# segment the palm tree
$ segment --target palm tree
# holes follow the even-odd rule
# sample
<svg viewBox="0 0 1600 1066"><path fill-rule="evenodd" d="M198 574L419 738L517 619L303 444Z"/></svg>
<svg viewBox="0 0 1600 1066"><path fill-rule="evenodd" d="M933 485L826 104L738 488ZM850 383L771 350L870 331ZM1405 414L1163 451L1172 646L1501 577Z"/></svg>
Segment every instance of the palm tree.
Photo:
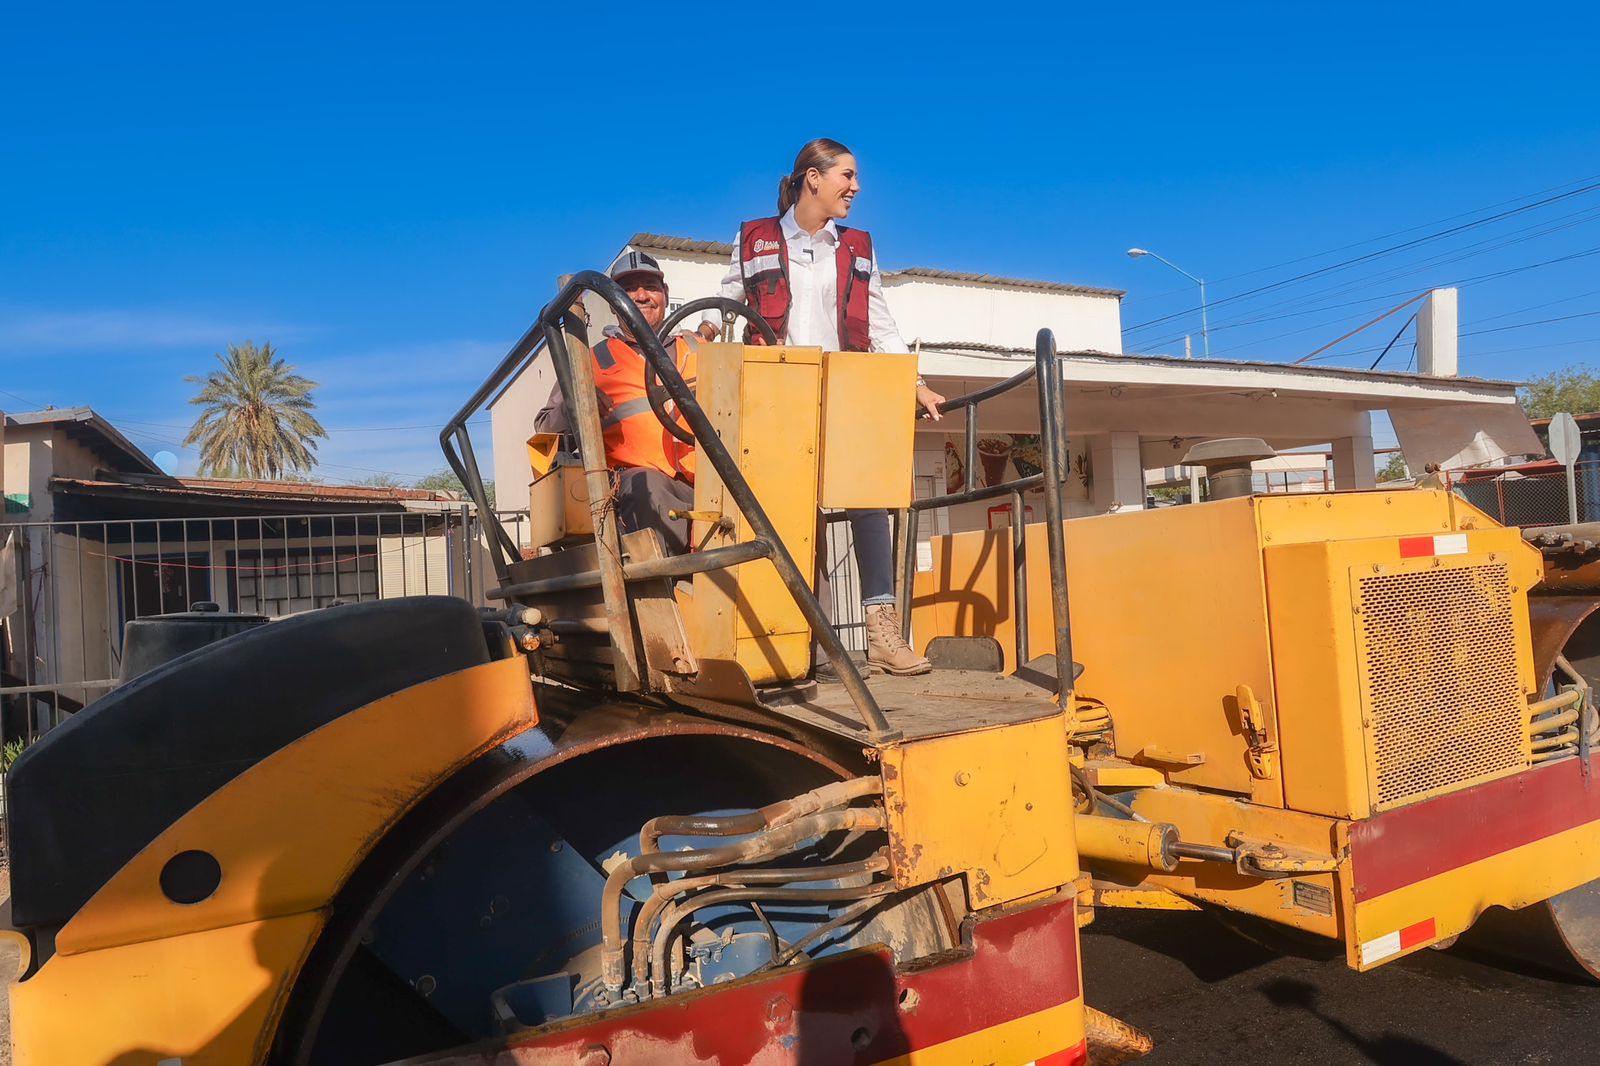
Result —
<svg viewBox="0 0 1600 1066"><path fill-rule="evenodd" d="M184 445L200 444L200 475L271 479L296 470L310 470L315 464L316 439L328 436L312 413L315 404L310 395L318 384L293 372L295 368L279 358L269 342L258 347L248 341L240 346L229 344L227 355L216 355L221 368L204 377L188 376L185 380L202 385L200 392L188 402L204 409L184 440Z"/></svg>

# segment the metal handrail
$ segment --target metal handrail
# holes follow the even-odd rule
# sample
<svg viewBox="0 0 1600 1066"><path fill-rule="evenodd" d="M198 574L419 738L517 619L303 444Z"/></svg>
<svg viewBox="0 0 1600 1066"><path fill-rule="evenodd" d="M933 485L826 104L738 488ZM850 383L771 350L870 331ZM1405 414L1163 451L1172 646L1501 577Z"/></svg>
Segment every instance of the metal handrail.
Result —
<svg viewBox="0 0 1600 1066"><path fill-rule="evenodd" d="M567 332L583 341L585 327L570 310L581 294L589 291L605 301L641 349L649 371L659 376L698 442L697 448L716 472L758 541L770 552L771 562L829 659L874 741L898 739L831 625L823 609L737 465L660 340L648 326L639 310L612 279L594 270L573 275L473 397L444 428L440 437L447 459L476 501L486 496L466 432L466 423L512 373L533 358L541 344L550 356L563 396L568 399L592 500L604 500L609 493L609 474L605 465L599 414L594 392L592 359L579 357L566 343ZM623 566L614 522L594 523L599 560L599 580L615 652L618 690L631 691L641 687ZM508 585L509 567L501 550L518 551L501 529L495 542L497 572L502 586ZM462 450L459 457L452 448L452 441Z"/></svg>
<svg viewBox="0 0 1600 1066"><path fill-rule="evenodd" d="M937 404L940 413L962 410L966 417L963 490L912 501L900 519L898 545L901 568L899 607L905 637L909 637L918 520L922 511L1010 495L1012 511L1013 606L1015 625L1016 665L1029 661L1028 606L1023 492L1040 486L1044 489L1059 693L1064 705L1072 686L1071 640L1065 565L1065 548L1061 496L1067 463L1064 451L1066 439L1061 396L1060 360L1051 329L1040 329L1036 339L1035 366L1014 376ZM1009 392L1032 380L1039 389L1042 472L993 486L977 486L977 407L984 402Z"/></svg>

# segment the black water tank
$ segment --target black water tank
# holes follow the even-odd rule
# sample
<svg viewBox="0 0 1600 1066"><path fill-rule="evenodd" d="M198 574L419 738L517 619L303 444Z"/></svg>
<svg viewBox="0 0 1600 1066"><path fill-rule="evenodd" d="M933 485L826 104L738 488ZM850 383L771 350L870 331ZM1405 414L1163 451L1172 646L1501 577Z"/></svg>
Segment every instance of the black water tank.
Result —
<svg viewBox="0 0 1600 1066"><path fill-rule="evenodd" d="M190 611L154 616L128 622L125 627L124 648L120 682L125 683L189 652L265 624L269 619L264 615L221 612L219 604L204 601L193 604Z"/></svg>

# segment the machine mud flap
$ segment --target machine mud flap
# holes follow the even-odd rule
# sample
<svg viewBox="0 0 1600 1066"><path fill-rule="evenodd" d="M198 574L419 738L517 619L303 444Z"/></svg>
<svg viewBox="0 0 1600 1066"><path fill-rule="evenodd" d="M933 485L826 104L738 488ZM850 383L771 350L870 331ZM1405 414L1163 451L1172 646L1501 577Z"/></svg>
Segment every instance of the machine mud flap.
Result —
<svg viewBox="0 0 1600 1066"><path fill-rule="evenodd" d="M1350 967L1364 971L1466 931L1489 906L1520 909L1600 878L1600 783L1573 757L1385 812L1349 825L1350 889L1345 904L1348 921L1347 954Z"/></svg>

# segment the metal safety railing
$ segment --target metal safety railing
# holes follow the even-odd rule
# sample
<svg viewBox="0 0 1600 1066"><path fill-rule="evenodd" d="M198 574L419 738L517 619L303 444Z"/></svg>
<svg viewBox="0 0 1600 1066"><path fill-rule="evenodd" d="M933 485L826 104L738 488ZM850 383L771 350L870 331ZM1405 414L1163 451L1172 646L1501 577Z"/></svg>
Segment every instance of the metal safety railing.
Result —
<svg viewBox="0 0 1600 1066"><path fill-rule="evenodd" d="M0 622L8 639L0 650L0 741L29 741L119 685L125 624L136 619L189 610L194 603L212 601L225 610L275 618L346 602L416 595L454 595L482 604L487 591L477 515L468 505L417 511L78 520L0 523Z"/></svg>
<svg viewBox="0 0 1600 1066"><path fill-rule="evenodd" d="M682 429L665 416L653 379L659 378L700 454L711 464L754 535L745 543L665 559L624 563L616 522L595 522L598 569L586 574L521 583L510 583L510 562L520 554L517 543L496 523L490 533L491 556L500 584L489 596L503 600L550 590L549 582L583 582L572 587L599 587L604 601L618 691L640 691L643 683L626 583L649 578L678 577L730 567L761 558L769 559L840 679L872 738L881 741L897 737L833 628L824 609L665 347L618 285L600 272L588 271L573 275L482 385L441 431L440 439L447 461L480 507L486 505L486 493L466 425L501 385L532 361L542 349L548 353L561 393L567 400L591 501L608 499L611 489L585 324L573 305L586 292L602 298L640 346L647 365L647 387L657 402L652 405L668 430ZM698 305L732 303L750 322L760 321L750 309L721 299L680 308L679 319Z"/></svg>
<svg viewBox="0 0 1600 1066"><path fill-rule="evenodd" d="M915 500L900 516L897 548L901 572L898 594L904 636L910 636L911 600L920 514L925 511L1010 495L1016 664L1029 662L1027 559L1024 492L1042 488L1046 530L1058 691L1064 706L1072 685L1072 656L1065 556L1062 491L1067 464L1060 361L1052 331L1042 328L1036 337L1035 366L1014 376L938 404L939 413L965 413L964 481L962 490ZM1039 399L1041 472L998 484L979 485L978 408L985 402L1033 382Z"/></svg>

